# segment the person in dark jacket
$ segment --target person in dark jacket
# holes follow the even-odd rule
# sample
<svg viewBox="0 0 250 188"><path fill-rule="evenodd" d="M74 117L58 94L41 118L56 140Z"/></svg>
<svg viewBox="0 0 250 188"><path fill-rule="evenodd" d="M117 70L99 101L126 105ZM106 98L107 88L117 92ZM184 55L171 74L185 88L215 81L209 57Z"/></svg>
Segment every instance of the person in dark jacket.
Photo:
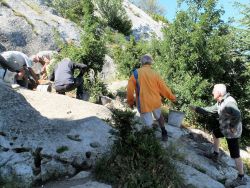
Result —
<svg viewBox="0 0 250 188"><path fill-rule="evenodd" d="M243 164L242 160L240 156L239 139L242 133L242 129L241 114L240 110L238 108L236 100L226 91L226 86L223 84L215 84L212 93L214 98L217 102L215 105L208 107L201 108L201 107L190 106L191 110L201 114L207 115L209 113L218 114L219 126L213 129L212 134L214 143L212 148L214 149L213 153L208 153L204 155L209 158L210 158L215 162L217 162L219 158L219 146L220 140L218 138L225 137L227 142L230 155L235 161L236 168L238 171L238 177L230 183L229 187L236 187L242 185L247 185L247 180L244 176Z"/></svg>
<svg viewBox="0 0 250 188"><path fill-rule="evenodd" d="M57 93L61 94L65 94L65 92L71 91L77 88L76 97L78 99L82 99L83 97L83 78L84 70L85 70L87 66L84 64L73 63L70 59L66 58L64 59L56 65L52 73L49 78L49 80L54 81L54 86ZM80 71L79 75L75 78L74 77L74 71L75 69L79 69Z"/></svg>

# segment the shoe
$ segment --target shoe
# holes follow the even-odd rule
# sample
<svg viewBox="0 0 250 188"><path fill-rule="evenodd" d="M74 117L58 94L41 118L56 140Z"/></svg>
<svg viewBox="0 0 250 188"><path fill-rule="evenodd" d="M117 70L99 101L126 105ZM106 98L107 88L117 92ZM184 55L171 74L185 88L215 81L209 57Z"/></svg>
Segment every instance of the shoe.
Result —
<svg viewBox="0 0 250 188"><path fill-rule="evenodd" d="M167 142L168 140L168 136L167 131L165 132L166 131L162 132L162 141Z"/></svg>
<svg viewBox="0 0 250 188"><path fill-rule="evenodd" d="M243 177L243 178L238 177L232 181L228 186L228 187L232 188L237 187L241 185L247 185L247 178Z"/></svg>
<svg viewBox="0 0 250 188"><path fill-rule="evenodd" d="M204 156L210 159L214 162L216 163L219 162L219 154L211 153L205 153Z"/></svg>

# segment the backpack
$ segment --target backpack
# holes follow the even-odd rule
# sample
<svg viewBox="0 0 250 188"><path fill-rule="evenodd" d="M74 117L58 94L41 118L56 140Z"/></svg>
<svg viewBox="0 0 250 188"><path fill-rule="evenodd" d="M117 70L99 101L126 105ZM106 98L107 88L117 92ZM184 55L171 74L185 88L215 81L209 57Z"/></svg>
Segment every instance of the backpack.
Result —
<svg viewBox="0 0 250 188"><path fill-rule="evenodd" d="M141 112L140 103L140 87L138 77L138 70L137 69L133 71L133 74L136 80L136 89L137 101L138 99L137 103L137 107L139 112Z"/></svg>

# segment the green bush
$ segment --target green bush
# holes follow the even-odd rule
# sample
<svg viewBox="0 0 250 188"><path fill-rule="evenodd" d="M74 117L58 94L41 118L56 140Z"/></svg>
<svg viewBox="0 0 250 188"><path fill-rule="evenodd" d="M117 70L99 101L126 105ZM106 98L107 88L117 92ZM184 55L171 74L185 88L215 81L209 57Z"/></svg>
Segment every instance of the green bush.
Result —
<svg viewBox="0 0 250 188"><path fill-rule="evenodd" d="M122 0L97 0L97 4L101 14L106 21L108 25L109 26L114 29L117 30L125 35L129 35L131 33L132 23L129 19L127 15L125 10L122 5Z"/></svg>
<svg viewBox="0 0 250 188"><path fill-rule="evenodd" d="M113 49L113 53L112 55L115 61L115 62L118 66L118 77L121 78L125 78L127 79L131 74L133 70L140 67L140 59L143 54L148 53L148 43L143 41L137 42L135 40L132 36L130 39L130 41L127 41L115 46Z"/></svg>
<svg viewBox="0 0 250 188"><path fill-rule="evenodd" d="M82 27L87 24L85 23L89 21L90 20L86 20L86 15L93 14L93 10L94 8L92 2L88 0L52 0L54 1L49 1L48 4L53 7L65 18L69 19Z"/></svg>
<svg viewBox="0 0 250 188"><path fill-rule="evenodd" d="M169 24L169 22L164 16L157 14L150 14L153 19L158 22L160 21L166 24Z"/></svg>
<svg viewBox="0 0 250 188"><path fill-rule="evenodd" d="M147 188L155 187L159 188L172 187L184 187L183 180L180 176L178 171L171 158L174 150L172 147L167 153L160 143L155 137L155 135L152 129L143 129L139 131L135 129L133 118L134 118L134 113L130 111L125 111L115 110L113 113L113 117L117 130L116 139L112 148L111 152L99 160L95 168L95 175L97 179L110 183L118 187L126 187L130 188L139 187L149 187Z"/></svg>
<svg viewBox="0 0 250 188"><path fill-rule="evenodd" d="M108 95L107 87L105 83L100 80L101 79L95 78L95 79L91 81L89 77L85 77L84 80L84 87L85 91L89 92L90 94L90 102L97 103L101 102L98 100L100 100L100 96L104 96Z"/></svg>

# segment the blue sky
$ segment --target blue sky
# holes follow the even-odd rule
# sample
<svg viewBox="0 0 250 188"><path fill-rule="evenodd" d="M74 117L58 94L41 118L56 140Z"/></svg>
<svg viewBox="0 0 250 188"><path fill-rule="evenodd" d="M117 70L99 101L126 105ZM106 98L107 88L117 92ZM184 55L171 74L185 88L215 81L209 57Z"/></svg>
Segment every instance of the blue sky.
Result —
<svg viewBox="0 0 250 188"><path fill-rule="evenodd" d="M225 13L222 18L223 18L224 21L228 21L228 18L231 17L240 18L240 14L238 9L234 7L233 8L233 3L237 1L238 2L245 4L246 4L250 3L250 0L219 0L219 1L218 5L223 7L225 11ZM164 7L166 11L166 15L167 19L171 21L174 19L177 6L177 4L176 0L158 0L159 4L163 6Z"/></svg>

